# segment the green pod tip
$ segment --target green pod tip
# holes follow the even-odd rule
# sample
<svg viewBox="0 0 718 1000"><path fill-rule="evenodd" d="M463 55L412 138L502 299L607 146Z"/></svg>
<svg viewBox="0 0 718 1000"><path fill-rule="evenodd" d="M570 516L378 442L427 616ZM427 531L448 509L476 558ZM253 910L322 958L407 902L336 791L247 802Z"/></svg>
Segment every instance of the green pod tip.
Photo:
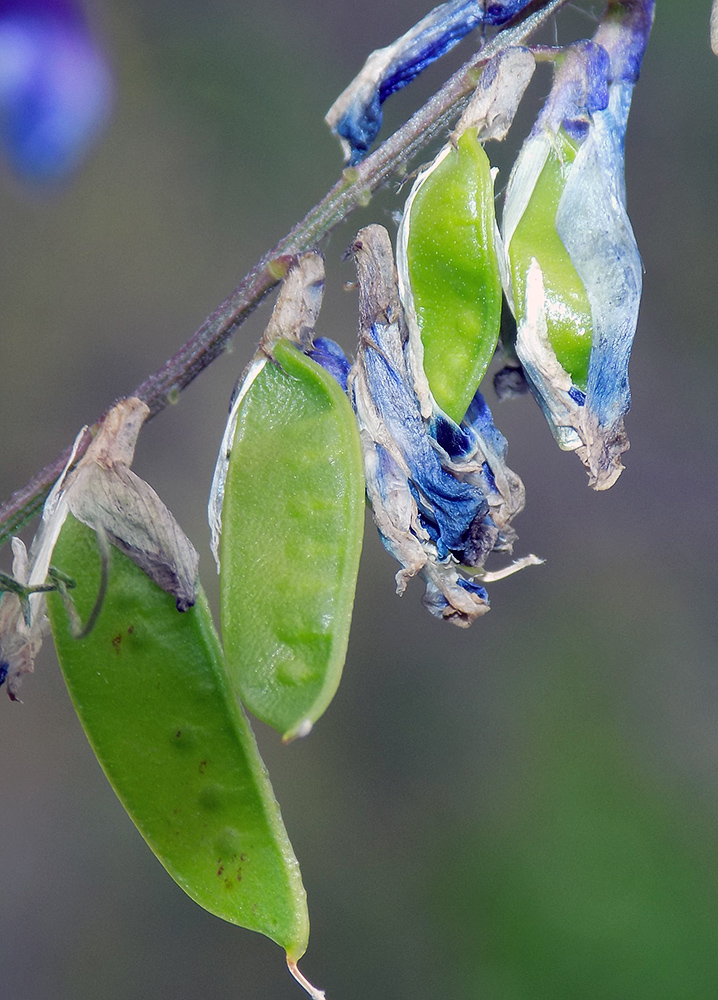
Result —
<svg viewBox="0 0 718 1000"><path fill-rule="evenodd" d="M586 391L593 332L591 309L586 290L556 229L556 217L568 174L577 152L577 144L561 129L551 140L544 163L519 221L510 238L508 249L516 314L519 319L526 314L526 283L532 259L536 259L541 269L544 287L547 336L559 362L579 389Z"/></svg>

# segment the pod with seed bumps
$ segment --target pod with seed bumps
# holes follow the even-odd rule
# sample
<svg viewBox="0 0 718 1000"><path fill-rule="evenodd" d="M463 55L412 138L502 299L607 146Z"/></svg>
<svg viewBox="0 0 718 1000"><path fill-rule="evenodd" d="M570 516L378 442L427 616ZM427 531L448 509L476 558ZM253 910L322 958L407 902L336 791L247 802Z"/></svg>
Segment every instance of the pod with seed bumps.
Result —
<svg viewBox="0 0 718 1000"><path fill-rule="evenodd" d="M242 702L260 719L280 731L286 740L306 734L331 701L340 680L347 646L364 524L364 480L358 428L345 389L348 363L334 342L312 338L323 282L323 264L319 254L306 254L288 274L257 356L249 367L233 405L216 469L210 504L210 518L221 577L222 632L229 670Z"/></svg>
<svg viewBox="0 0 718 1000"><path fill-rule="evenodd" d="M398 240L397 254L403 302L410 322L414 320L420 330L424 370L436 403L457 422L461 421L493 355L498 338L502 299L501 282L495 236L493 177L487 156L473 131L467 129L454 145L447 145L429 167L420 174L406 204Z"/></svg>
<svg viewBox="0 0 718 1000"><path fill-rule="evenodd" d="M50 594L48 608L57 651L73 702L92 746L111 783L140 832L169 873L196 902L221 918L272 937L295 962L307 948L308 924L305 896L299 870L254 739L232 692L221 649L204 596L200 590L196 604L184 613L177 612L174 600L125 555L113 549L106 594L95 625L87 637L75 640L60 595ZM82 618L89 616L101 581L101 560L94 532L69 515L59 535L52 564L77 581L71 596Z"/></svg>

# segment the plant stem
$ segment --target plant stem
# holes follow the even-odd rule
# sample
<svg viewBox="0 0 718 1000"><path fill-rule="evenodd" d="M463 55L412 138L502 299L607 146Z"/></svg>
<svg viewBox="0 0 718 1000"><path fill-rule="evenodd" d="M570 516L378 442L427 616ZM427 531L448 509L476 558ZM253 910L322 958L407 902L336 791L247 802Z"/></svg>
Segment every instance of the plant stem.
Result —
<svg viewBox="0 0 718 1000"><path fill-rule="evenodd" d="M398 173L457 115L476 86L481 70L487 61L510 46L520 44L569 0L536 0L482 48L479 54L467 62L417 113L358 166L344 170L340 179L321 201L271 250L249 272L225 301L217 308L179 351L137 387L133 394L150 406L150 417L160 413L198 375L225 350L228 340L285 274L294 256L313 247L356 208L366 206L373 192ZM69 447L0 507L0 547L38 512L48 493L70 456ZM85 435L77 450L77 460L83 455L100 421L101 417Z"/></svg>

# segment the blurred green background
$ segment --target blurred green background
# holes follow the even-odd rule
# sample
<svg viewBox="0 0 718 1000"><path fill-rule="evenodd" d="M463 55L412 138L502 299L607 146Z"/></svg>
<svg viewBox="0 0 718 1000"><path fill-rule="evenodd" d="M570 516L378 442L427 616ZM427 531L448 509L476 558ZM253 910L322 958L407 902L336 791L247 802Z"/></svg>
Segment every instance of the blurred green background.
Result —
<svg viewBox="0 0 718 1000"><path fill-rule="evenodd" d="M418 583L400 601L393 593L394 566L369 524L344 682L333 705L307 740L282 748L274 732L256 728L304 875L314 926L303 970L332 1000L454 998L461 1000L700 1000L718 997L718 619L716 615L716 327L718 323L718 61L708 47L709 0L657 0L657 18L629 128L627 155L629 207L646 268L643 306L631 371L633 397L626 471L609 494L592 494L578 459L559 452L530 398L495 406L495 419L510 440L510 465L524 478L529 502L518 520L518 554L537 552L547 563L491 587L492 613L465 632L438 622L422 610ZM386 44L426 12L428 0L251 3L222 0L96 0L90 8L115 66L118 94L112 127L84 170L67 189L37 195L5 177L0 185L0 495L6 497L71 441L78 428L139 383L187 338L244 273L335 181L341 158L322 116L372 48ZM158 1000L298 1000L276 945L209 916L183 895L151 855L106 784L72 712L49 641L17 705L0 695L0 992L8 1000ZM235 337L234 351L218 361L141 436L135 467L168 503L200 550L203 579L216 605L217 585L203 512L230 393L267 320L266 305ZM326 242L329 282L320 330L351 349L356 335L356 296L342 287L353 275L340 256L360 224L391 221L402 200L392 187ZM410 113L471 50L469 42L388 105L384 135ZM506 149L489 149L506 178L512 155L549 85L541 73ZM562 42L592 34L591 3L562 13L546 38Z"/></svg>

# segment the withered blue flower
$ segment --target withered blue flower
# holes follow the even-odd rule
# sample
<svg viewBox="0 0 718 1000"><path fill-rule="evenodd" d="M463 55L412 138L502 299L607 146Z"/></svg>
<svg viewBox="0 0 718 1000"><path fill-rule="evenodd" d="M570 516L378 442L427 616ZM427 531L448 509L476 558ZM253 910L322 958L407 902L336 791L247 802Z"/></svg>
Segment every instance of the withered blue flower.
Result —
<svg viewBox="0 0 718 1000"><path fill-rule="evenodd" d="M631 98L653 17L653 0L614 0L592 42L577 43L558 59L552 91L513 168L506 195L502 229L514 282L507 290L517 317L516 353L560 447L577 452L588 468L591 485L598 490L610 487L623 469L620 456L629 447L622 421L630 405L628 361L638 318L643 268L625 205L624 170L624 138ZM532 240L552 247L551 251L532 250ZM541 231L542 212L547 221Z"/></svg>
<svg viewBox="0 0 718 1000"><path fill-rule="evenodd" d="M349 378L349 389L359 424L364 453L367 492L383 544L402 566L396 576L398 594L403 592L412 576L421 575L426 583L425 604L433 614L465 627L488 610L488 596L479 582L498 578L508 572L488 573L482 567L491 551L510 551L515 535L508 522L523 506L523 486L505 464L506 441L494 425L486 403L478 392L461 427L429 400L427 416L422 415L410 339L398 293L392 248L387 232L378 225L361 230L352 248L359 276L360 304L360 337L357 358ZM529 557L508 567L509 572L540 560ZM461 575L461 567L475 568L477 580Z"/></svg>
<svg viewBox="0 0 718 1000"><path fill-rule="evenodd" d="M480 25L495 26L504 24L528 4L529 0L511 0L488 2L481 0L449 0L435 8L413 27L389 46L372 52L360 73L338 98L326 116L326 121L342 143L346 161L354 166L364 158L381 127L382 117L381 106L389 96L407 85L429 65L449 51L465 36Z"/></svg>

